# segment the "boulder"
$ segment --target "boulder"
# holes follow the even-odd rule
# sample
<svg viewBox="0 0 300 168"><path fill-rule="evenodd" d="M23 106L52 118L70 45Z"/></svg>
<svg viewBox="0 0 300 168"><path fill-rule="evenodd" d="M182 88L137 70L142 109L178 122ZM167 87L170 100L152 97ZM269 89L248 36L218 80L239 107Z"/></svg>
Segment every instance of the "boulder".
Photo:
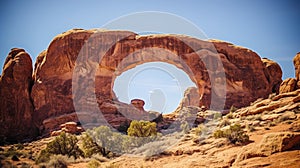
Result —
<svg viewBox="0 0 300 168"><path fill-rule="evenodd" d="M278 132L274 133L265 134L257 149L259 154L260 153L261 153L267 156L268 156L274 153L286 151L291 149L300 145L300 133L286 132Z"/></svg>
<svg viewBox="0 0 300 168"><path fill-rule="evenodd" d="M33 122L33 107L30 96L30 91L32 84L32 61L28 53L24 49L12 48L5 61L2 73L0 77L0 136L6 137L7 141L16 142L35 137L38 132Z"/></svg>
<svg viewBox="0 0 300 168"><path fill-rule="evenodd" d="M144 108L145 102L143 100L139 99L132 99L131 101L131 105L132 105L139 110L144 111L145 111Z"/></svg>
<svg viewBox="0 0 300 168"><path fill-rule="evenodd" d="M67 122L65 123L60 125L60 130L54 131L51 132L51 136L57 136L61 134L63 132L69 133L72 134L78 134L82 132L84 130L80 127L78 127L76 122Z"/></svg>
<svg viewBox="0 0 300 168"><path fill-rule="evenodd" d="M278 63L275 62L267 58L263 58L262 61L266 69L265 70L265 74L268 81L273 85L272 92L278 94L279 92L280 85L282 81L282 71Z"/></svg>
<svg viewBox="0 0 300 168"><path fill-rule="evenodd" d="M241 167L240 163L244 160L253 158L258 157L267 157L273 154L286 151L295 149L296 150L297 150L300 144L300 133L286 132L275 132L273 133L269 133L264 135L260 143L258 144L251 144L247 146L244 146L241 151L237 154L237 157L233 165L233 167Z"/></svg>

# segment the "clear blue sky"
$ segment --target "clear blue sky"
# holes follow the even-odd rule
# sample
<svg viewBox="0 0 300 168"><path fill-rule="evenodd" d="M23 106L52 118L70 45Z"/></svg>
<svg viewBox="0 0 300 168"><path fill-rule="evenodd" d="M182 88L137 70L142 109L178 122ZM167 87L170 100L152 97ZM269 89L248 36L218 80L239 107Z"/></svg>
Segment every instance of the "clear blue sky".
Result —
<svg viewBox="0 0 300 168"><path fill-rule="evenodd" d="M294 68L292 63L292 59L296 53L300 51L300 44L299 40L300 34L300 1L294 0L197 0L126 0L85 0L63 0L35 1L29 0L25 1L9 0L0 2L0 64L3 65L4 60L11 48L16 47L24 48L32 57L34 61L36 57L42 50L46 49L53 38L58 34L73 28L82 28L87 29L100 27L111 20L121 16L135 12L150 11L156 11L169 12L183 17L189 20L202 29L209 38L222 40L231 42L237 45L244 46L253 50L258 53L261 57L267 57L278 62L281 66L284 72L283 78L294 77Z"/></svg>

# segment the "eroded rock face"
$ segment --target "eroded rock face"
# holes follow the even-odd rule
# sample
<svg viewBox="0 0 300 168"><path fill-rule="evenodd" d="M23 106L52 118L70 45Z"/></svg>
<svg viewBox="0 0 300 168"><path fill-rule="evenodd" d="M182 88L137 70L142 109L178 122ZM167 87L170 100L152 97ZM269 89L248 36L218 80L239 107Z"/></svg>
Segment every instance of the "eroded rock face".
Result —
<svg viewBox="0 0 300 168"><path fill-rule="evenodd" d="M297 80L293 78L288 78L286 79L281 83L279 92L280 94L285 93L291 92L296 90L297 84Z"/></svg>
<svg viewBox="0 0 300 168"><path fill-rule="evenodd" d="M26 53L24 49L13 48L6 59L5 62L0 80L0 135L6 137L6 141L16 142L20 140L29 139L35 136L37 132L33 123L32 116L33 118L33 107L30 96L30 91L32 83L32 61L28 53Z"/></svg>
<svg viewBox="0 0 300 168"><path fill-rule="evenodd" d="M222 59L222 62L225 70L226 76L227 87L226 94L226 100L225 109L232 105L236 107L240 107L244 106L249 105L249 103L257 99L257 98L266 97L273 92L278 92L278 86L280 85L282 74L281 70L277 63L267 59L262 59L254 52L248 49L236 46L232 44L224 42L216 41L212 41Z"/></svg>
<svg viewBox="0 0 300 168"><path fill-rule="evenodd" d="M282 71L278 63L275 62L269 59L265 58L263 58L262 61L263 62L265 67L266 67L265 73L265 77L266 75L268 81L273 85L272 92L278 94L279 92L280 85L282 81Z"/></svg>
<svg viewBox="0 0 300 168"><path fill-rule="evenodd" d="M186 72L197 87L195 94L198 100L189 100L189 104L195 104L199 107L218 109L228 109L232 106L239 107L245 106L260 97L266 97L273 92L277 92L278 83L281 79L281 70L277 64L269 60L262 60L254 51L221 41L205 41L181 35L156 35L140 36L135 33L127 31L89 30L76 29L68 31L55 37L48 48L39 55L35 64L35 69L32 76L31 60L28 55L22 56L26 63L17 62L18 56L10 58L6 62L4 73L1 78L1 95L7 95L17 87L19 92L13 92L9 101L1 101L3 109L9 109L11 104L18 102L13 111L14 115L9 119L1 117L2 123L8 123L11 119L16 117L18 121L26 117L25 128L33 126L28 123L32 121L40 128L42 135L44 130L52 131L65 122L83 120L84 122L103 123L107 122L117 127L119 123L127 120L126 115L133 117L129 119L147 118L147 115L129 105L122 104L118 100L112 89L115 78L125 71L143 63L158 61L172 64ZM6 75L15 64L26 68L12 72L20 72L16 76ZM30 93L31 74L34 82ZM8 83L14 80L18 82L9 86L4 81ZM9 112L1 112L3 117ZM18 128L18 126L8 126L14 128ZM9 61L15 63L10 65ZM7 87L11 89L2 89Z"/></svg>
<svg viewBox="0 0 300 168"><path fill-rule="evenodd" d="M190 100L191 104L197 102L199 107L204 106L208 108L214 103L214 107L221 109L224 107L228 109L233 105L237 107L245 106L260 97L266 97L273 92L277 92L278 83L281 79L282 72L279 66L275 63L269 60L262 61L260 57L253 51L224 42L218 41L207 42L189 37L176 35L158 35L140 36L132 32L124 31L104 31L96 32L96 30L71 30L67 32L57 36L51 43L48 49L40 54L35 65L34 78L34 84L31 94L35 108L35 120L40 123L49 118L56 118L59 116L76 113L85 113L91 111L97 111L98 107L105 116L119 112L119 105L115 105L116 97L112 90L114 79L123 72L140 64L148 62L159 61L172 64L185 71L197 86L197 93L200 100ZM224 105L220 102L226 98ZM223 89L219 85L226 85ZM215 99L211 103L211 97ZM59 125L67 121L63 120Z"/></svg>
<svg viewBox="0 0 300 168"><path fill-rule="evenodd" d="M183 107L194 106L198 106L200 99L199 92L198 94L198 89L195 87L190 87L186 89L184 93L184 96L181 101L179 105L175 111L175 113L179 113L181 109L185 108Z"/></svg>

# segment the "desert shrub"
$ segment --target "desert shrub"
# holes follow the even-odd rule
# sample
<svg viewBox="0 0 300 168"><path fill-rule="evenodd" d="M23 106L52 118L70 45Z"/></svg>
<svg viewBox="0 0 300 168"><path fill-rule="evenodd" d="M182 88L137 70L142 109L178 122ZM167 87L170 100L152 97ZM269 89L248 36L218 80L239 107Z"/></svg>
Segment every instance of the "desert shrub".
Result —
<svg viewBox="0 0 300 168"><path fill-rule="evenodd" d="M219 127L224 127L229 125L232 123L226 118L225 118L219 123Z"/></svg>
<svg viewBox="0 0 300 168"><path fill-rule="evenodd" d="M218 119L222 118L222 114L223 113L218 112L214 113L214 117L213 115L214 120L218 120Z"/></svg>
<svg viewBox="0 0 300 168"><path fill-rule="evenodd" d="M195 135L198 135L199 136L203 134L206 134L208 131L207 127L206 127L202 124L198 125L195 129Z"/></svg>
<svg viewBox="0 0 300 168"><path fill-rule="evenodd" d="M127 132L129 136L142 137L146 137L153 136L157 135L156 123L155 122L143 121L144 120L140 121L133 120L135 121L132 121L129 128L128 127L128 132Z"/></svg>
<svg viewBox="0 0 300 168"><path fill-rule="evenodd" d="M83 156L83 152L82 151L77 144L78 140L76 136L71 134L65 133L63 132L47 145L46 151L51 154L57 155L61 154L62 155L66 155L69 157L73 156L75 159L81 156Z"/></svg>
<svg viewBox="0 0 300 168"><path fill-rule="evenodd" d="M216 130L213 135L216 138L227 138L230 142L234 144L239 143L245 143L249 141L249 136L246 134L245 133L239 124L235 124L235 125L230 126L230 128L225 130Z"/></svg>
<svg viewBox="0 0 300 168"><path fill-rule="evenodd" d="M100 167L101 163L100 165L100 162L94 159L93 159L89 161L87 167L88 168L96 168Z"/></svg>
<svg viewBox="0 0 300 168"><path fill-rule="evenodd" d="M10 157L15 156L19 157L22 156L26 156L26 153L23 152L16 149L15 146L12 146L6 150L1 151L0 154L6 157Z"/></svg>
<svg viewBox="0 0 300 168"><path fill-rule="evenodd" d="M185 132L185 134L189 132L190 128L190 127L187 121L183 121L180 126L181 129L184 134Z"/></svg>
<svg viewBox="0 0 300 168"><path fill-rule="evenodd" d="M49 143L47 145L46 149L42 150L36 160L36 163L39 163L48 162L51 155L65 155L69 157L73 157L76 159L81 156L83 156L83 151L79 148L77 144L78 140L76 136L71 134L68 134L63 132L52 141Z"/></svg>
<svg viewBox="0 0 300 168"><path fill-rule="evenodd" d="M233 119L233 112L229 112L226 116L227 119Z"/></svg>
<svg viewBox="0 0 300 168"><path fill-rule="evenodd" d="M226 137L224 131L217 129L219 130L216 130L213 134L214 137L217 138L221 138Z"/></svg>
<svg viewBox="0 0 300 168"><path fill-rule="evenodd" d="M246 126L246 130L248 130L250 132L254 132L256 130L254 126L252 125L246 124L245 128Z"/></svg>
<svg viewBox="0 0 300 168"><path fill-rule="evenodd" d="M102 126L95 128L92 130L87 130L87 134L91 137L90 138L86 138L86 142L84 142L84 149L87 153L89 155L95 154L100 152L104 157L109 157L109 154L113 153L123 153L124 149L123 140L124 142L124 135L116 132L113 132L109 127L105 126ZM92 147L92 150L87 148Z"/></svg>
<svg viewBox="0 0 300 168"><path fill-rule="evenodd" d="M45 149L41 150L41 151L35 161L37 163L35 164L45 163L49 161L50 159L51 154L46 151L46 149Z"/></svg>
<svg viewBox="0 0 300 168"><path fill-rule="evenodd" d="M57 168L67 168L68 162L67 157L60 155L52 155L50 158L50 160L46 167Z"/></svg>
<svg viewBox="0 0 300 168"><path fill-rule="evenodd" d="M128 129L128 135L130 136L125 139L126 141L125 143L127 148L131 149L132 148L137 147L155 140L158 136L155 122L143 121L144 120L139 121L133 120L135 121L132 121L129 128Z"/></svg>
<svg viewBox="0 0 300 168"><path fill-rule="evenodd" d="M94 154L102 153L100 152L103 150L102 147L97 144L91 137L91 136L86 133L85 132L82 136L82 145L85 157L90 157Z"/></svg>

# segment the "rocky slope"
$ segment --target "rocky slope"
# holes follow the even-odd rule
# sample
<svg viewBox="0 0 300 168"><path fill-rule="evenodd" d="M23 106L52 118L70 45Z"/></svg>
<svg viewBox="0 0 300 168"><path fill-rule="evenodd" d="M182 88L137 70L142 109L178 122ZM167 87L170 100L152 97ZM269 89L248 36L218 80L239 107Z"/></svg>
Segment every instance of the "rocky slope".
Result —
<svg viewBox="0 0 300 168"><path fill-rule="evenodd" d="M89 158L76 160L69 159L68 167L74 168L87 167L90 163L96 159L99 163L100 167L115 167L120 168L131 167L135 168L146 167L185 167L189 168L196 167L244 167L248 168L259 167L273 168L278 167L296 168L300 166L300 111L299 100L296 102L297 106L290 106L290 100L295 100L299 94L300 90L286 94L281 94L276 97L271 96L266 99L262 99L252 103L250 106L233 111L226 115L214 118L213 122L206 122L191 130L185 134L178 144L166 150L160 154L149 157L133 157L128 155L107 159L96 157L93 159ZM54 137L52 137L24 144L24 149L19 150L19 161L12 161L11 157L4 158L1 163L5 166L13 165L18 166L25 165L37 167L32 159L37 157L39 153ZM240 144L234 144L225 138L215 138L212 133L218 129L225 130L236 123L240 124L243 130L249 136L250 140L248 143ZM0 156L7 154L13 145L3 147ZM245 113L245 111L254 111L257 107L261 107L265 109L259 113ZM146 148L145 152L151 152L152 150L160 147L158 142L151 148ZM274 109L269 107L273 104L278 104L280 102L280 107ZM216 112L199 110L199 113L218 113ZM213 128L210 133L206 132ZM14 145L15 149L19 145Z"/></svg>
<svg viewBox="0 0 300 168"><path fill-rule="evenodd" d="M253 51L223 41L204 41L190 37L179 35L155 35L141 36L129 31L89 30L75 29L66 32L55 37L47 49L38 56L33 74L32 75L31 58L21 49L14 49L9 55L5 64L0 83L1 89L0 103L4 104L0 106L1 135L15 140L22 140L36 137L36 133L47 134L51 131L57 129L59 125L69 121L79 121L83 124L111 124L115 126L127 120L127 116L135 117L140 114L138 110L129 105L117 101L112 89L114 79L123 72L140 64L153 61L158 61L170 63L185 71L197 86L200 99L196 100L197 106L215 109L230 108L231 106L240 107L246 106L258 98L266 98L270 93L277 92L281 81L282 72L278 64L270 60L262 59Z"/></svg>

